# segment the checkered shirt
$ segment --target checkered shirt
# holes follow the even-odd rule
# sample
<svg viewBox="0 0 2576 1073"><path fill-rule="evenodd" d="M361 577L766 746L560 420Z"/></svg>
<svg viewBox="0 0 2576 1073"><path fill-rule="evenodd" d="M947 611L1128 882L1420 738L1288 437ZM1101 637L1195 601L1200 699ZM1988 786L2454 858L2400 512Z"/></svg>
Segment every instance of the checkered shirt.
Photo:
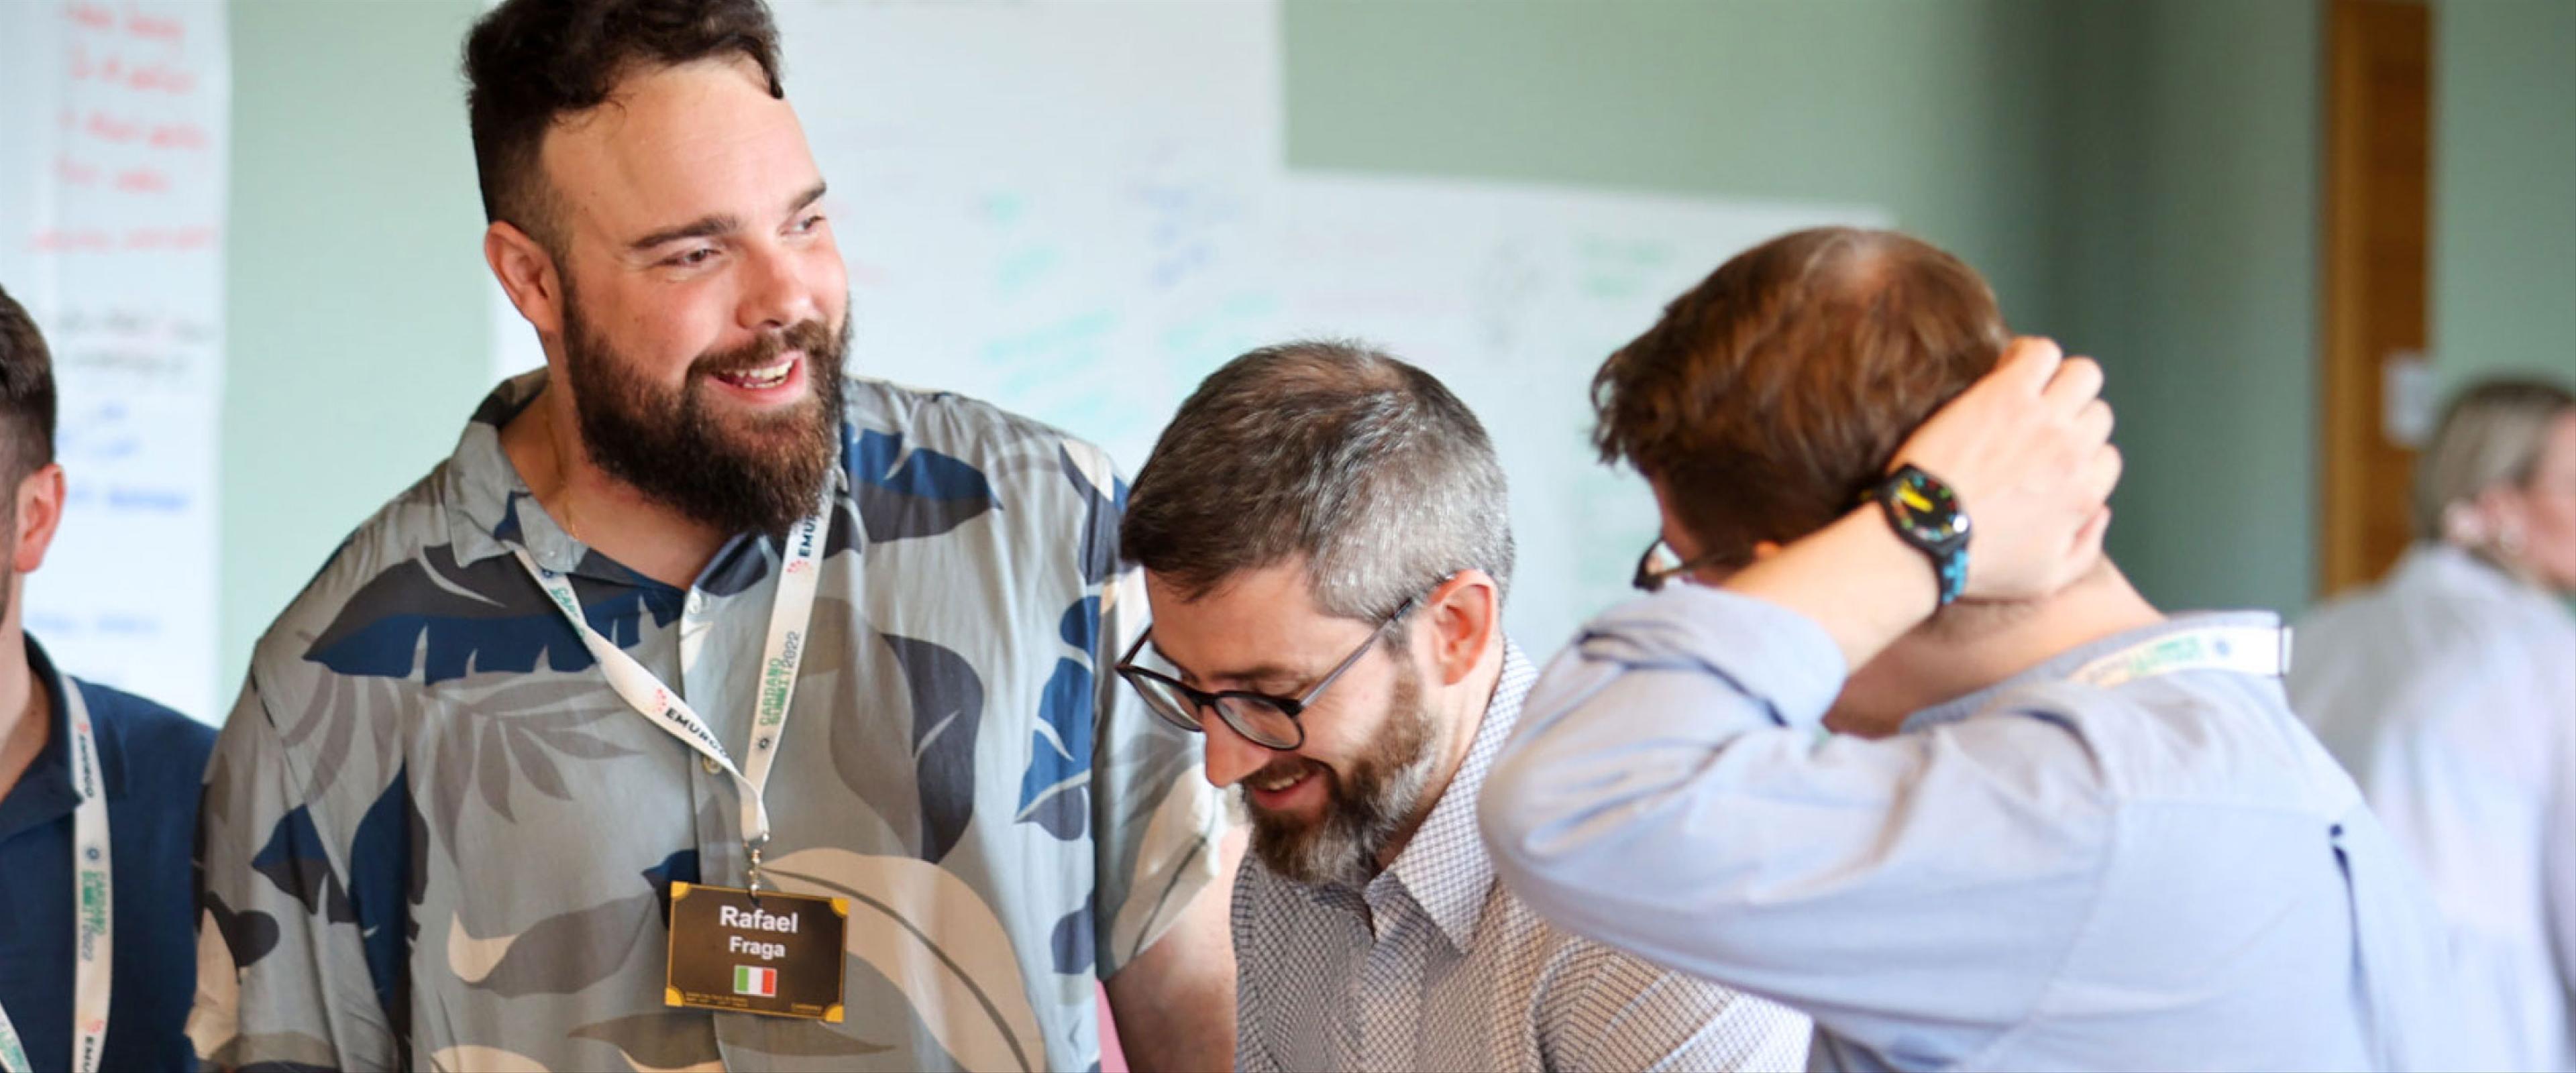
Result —
<svg viewBox="0 0 2576 1073"><path fill-rule="evenodd" d="M1661 968L1551 926L1500 885L1477 830L1476 802L1483 778L1511 733L1536 674L1525 654L1507 642L1502 676L1464 761L1433 810L1392 866L1361 888L1296 884L1247 859L1239 872L1232 905L1232 932L1238 959L1238 1069L1250 1071L1405 1070L1791 1070L1803 1068L1811 1028L1806 1018L1783 1007Z"/></svg>

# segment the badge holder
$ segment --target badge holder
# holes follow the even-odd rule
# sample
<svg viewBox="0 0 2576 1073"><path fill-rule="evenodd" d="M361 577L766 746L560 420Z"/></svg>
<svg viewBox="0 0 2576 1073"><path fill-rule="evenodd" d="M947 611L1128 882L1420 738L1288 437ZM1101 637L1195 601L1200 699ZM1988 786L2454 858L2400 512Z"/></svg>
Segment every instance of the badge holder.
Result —
<svg viewBox="0 0 2576 1073"><path fill-rule="evenodd" d="M763 891L760 842L749 845L748 888L728 888L674 881L671 885L665 1005L818 1020L843 1023L843 952L848 913L848 900Z"/></svg>

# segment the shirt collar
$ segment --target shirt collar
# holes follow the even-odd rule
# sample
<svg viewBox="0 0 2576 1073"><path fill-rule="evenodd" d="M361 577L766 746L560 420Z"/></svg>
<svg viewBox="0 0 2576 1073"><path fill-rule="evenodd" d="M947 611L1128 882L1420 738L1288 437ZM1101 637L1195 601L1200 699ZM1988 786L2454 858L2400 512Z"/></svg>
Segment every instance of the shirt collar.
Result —
<svg viewBox="0 0 2576 1073"><path fill-rule="evenodd" d="M22 831L71 815L79 803L70 768L70 714L63 690L77 687L76 681L60 673L32 634L25 636L25 649L32 681L46 692L49 728L47 741L0 805L0 842ZM97 742L103 787L111 799L124 797L125 784L121 724L100 718L93 710L91 722Z"/></svg>
<svg viewBox="0 0 2576 1073"><path fill-rule="evenodd" d="M524 549L544 569L630 585L660 584L589 548L561 527L538 503L500 442L501 430L535 400L547 384L548 370L541 368L503 380L478 406L439 476L459 566ZM710 571L718 570L743 550L745 541L760 542L751 534L740 534L710 560ZM829 473L837 498L851 495L846 466L835 464ZM855 543L861 539L855 529L846 538ZM835 525L854 520L841 517Z"/></svg>
<svg viewBox="0 0 2576 1073"><path fill-rule="evenodd" d="M1389 869L1372 883L1398 882L1440 929L1455 951L1465 951L1473 938L1496 875L1477 827L1477 802L1484 779L1513 730L1537 672L1520 648L1505 640L1503 668L1492 697L1462 763L1430 813Z"/></svg>
<svg viewBox="0 0 2576 1073"><path fill-rule="evenodd" d="M2066 651L2004 681L1942 704L1918 711L1906 719L1902 730L1911 732L1959 720L1982 710L2002 694L2028 685L2066 679L2096 659L2157 638L2207 627L2244 627L2279 628L2279 615L2263 611L2181 613L2160 622L2115 634Z"/></svg>

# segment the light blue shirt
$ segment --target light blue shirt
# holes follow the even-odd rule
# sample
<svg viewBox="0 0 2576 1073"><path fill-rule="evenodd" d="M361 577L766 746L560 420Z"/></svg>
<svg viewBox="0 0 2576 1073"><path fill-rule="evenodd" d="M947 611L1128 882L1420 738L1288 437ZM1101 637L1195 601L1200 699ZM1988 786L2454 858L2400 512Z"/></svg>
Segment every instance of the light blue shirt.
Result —
<svg viewBox="0 0 2576 1073"><path fill-rule="evenodd" d="M2444 1066L2453 1014L2441 988L2439 934L2429 901L2350 781L2288 709L2278 678L2191 669L2098 688L2068 680L2077 667L2155 636L2203 625L2273 625L2270 615L2190 616L2072 650L2003 684L1910 718L1903 733L1881 740L1821 735L1820 722L1847 675L1837 647L1816 623L1770 603L1688 586L1605 613L1541 678L1511 749L1489 777L1480 810L1498 872L1535 909L1570 929L1809 1013L1817 1024L1815 1067L1917 1069L2423 1068Z"/></svg>

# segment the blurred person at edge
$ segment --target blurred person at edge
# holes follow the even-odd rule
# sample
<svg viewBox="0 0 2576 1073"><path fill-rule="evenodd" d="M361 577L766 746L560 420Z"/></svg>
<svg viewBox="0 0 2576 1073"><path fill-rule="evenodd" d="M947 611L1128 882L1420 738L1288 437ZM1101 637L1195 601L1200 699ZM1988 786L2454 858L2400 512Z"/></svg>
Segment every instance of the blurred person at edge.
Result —
<svg viewBox="0 0 2576 1073"><path fill-rule="evenodd" d="M65 509L66 474L55 458L56 390L47 344L26 310L0 290L0 485L13 493L5 509L6 555L0 558L0 1070L188 1069L193 1061L184 1030L196 968L189 874L200 784L215 731L143 698L75 679L56 666L24 623L24 577L42 565ZM93 836L107 845L95 858L84 850Z"/></svg>
<svg viewBox="0 0 2576 1073"><path fill-rule="evenodd" d="M1662 591L1598 616L1534 688L1520 733L1486 786L1482 813L1506 884L1565 927L1800 1010L1815 1020L1814 1066L1844 1069L2358 1069L2447 1067L2454 1020L2440 974L2439 926L2427 894L2345 774L2290 711L2278 677L2287 647L2276 616L2251 611L2165 616L2099 552L2119 468L2099 367L2038 341L2012 342L1986 282L1951 255L1899 233L1829 228L1788 234L1731 259L1606 364L1595 382L1602 451L1643 471L1662 509L1662 542L1639 567L1640 587Z"/></svg>
<svg viewBox="0 0 2576 1073"><path fill-rule="evenodd" d="M784 87L777 27L760 0L507 0L482 15L465 42L466 108L488 220L480 238L489 269L544 346L546 367L499 383L467 421L451 456L357 527L262 638L206 779L199 989L189 1032L210 1064L280 1068L1087 1069L1101 1056L1100 988L1139 1068L1208 1068L1230 1063L1233 968L1225 944L1221 800L1203 781L1194 744L1152 716L1106 672L1145 605L1114 544L1124 484L1100 449L979 401L845 375L850 295L817 164ZM777 944L791 971L736 965L732 993L807 1002L815 1020L665 1005L678 883L739 899L757 877L770 892L849 899L844 940ZM727 947L710 926L681 935L716 962Z"/></svg>
<svg viewBox="0 0 2576 1073"><path fill-rule="evenodd" d="M2293 705L2354 776L2396 840L2426 875L2450 931L2454 964L2444 981L2463 1001L2470 1069L2576 1070L2576 619L2565 600L2576 591L2576 393L2536 380L2497 380L2468 387L2450 404L2416 466L2411 515L2418 541L2377 586L2324 605L2301 624L2289 688Z"/></svg>

